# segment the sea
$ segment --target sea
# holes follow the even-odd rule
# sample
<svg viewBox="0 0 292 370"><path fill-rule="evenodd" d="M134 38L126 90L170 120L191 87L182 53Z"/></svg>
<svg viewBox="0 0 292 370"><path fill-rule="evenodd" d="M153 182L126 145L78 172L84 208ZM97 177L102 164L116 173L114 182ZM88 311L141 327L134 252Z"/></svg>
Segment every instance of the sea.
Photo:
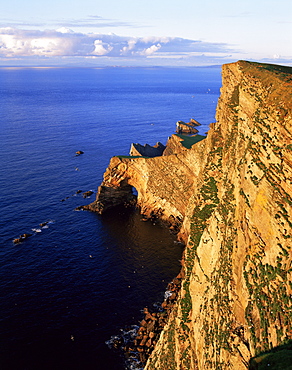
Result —
<svg viewBox="0 0 292 370"><path fill-rule="evenodd" d="M169 136L175 133L177 120L189 121L192 117L200 122L200 134L205 134L214 120L221 83L220 67L158 68L4 68L0 70L0 186L1 192L0 243L0 370L111 370L138 369L140 365L125 360L123 354L111 345L113 338L129 333L141 321L143 308L156 306L162 303L167 284L179 273L183 247L165 226L144 221L137 210L118 208L101 215L86 211L75 211L76 207L93 202L111 156L128 154L132 143L153 145L159 141L165 144ZM26 233L32 235L20 243L13 243L14 239ZM83 198L83 192L94 191L90 198ZM76 151L83 151L82 155L76 156Z"/></svg>

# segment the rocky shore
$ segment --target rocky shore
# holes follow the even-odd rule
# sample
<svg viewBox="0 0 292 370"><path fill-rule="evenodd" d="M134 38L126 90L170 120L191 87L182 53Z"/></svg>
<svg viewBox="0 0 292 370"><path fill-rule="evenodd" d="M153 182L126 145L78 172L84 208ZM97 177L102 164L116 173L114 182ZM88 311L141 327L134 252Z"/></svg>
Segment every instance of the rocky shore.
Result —
<svg viewBox="0 0 292 370"><path fill-rule="evenodd" d="M140 326L138 330L137 335L133 342L134 348L129 348L127 352L133 351L137 351L139 354L139 358L140 362L144 364L147 360L154 348L159 338L160 334L168 320L169 314L176 300L181 287L181 278L179 274L172 282L168 284L167 289L165 295L165 299L161 306L161 310L157 312L151 312L149 308L145 307L143 313L144 311L144 317L140 323Z"/></svg>
<svg viewBox="0 0 292 370"><path fill-rule="evenodd" d="M162 331L168 320L172 309L178 297L181 287L181 283L183 276L183 269L167 286L165 293L164 300L161 305L152 308L146 307L143 310L143 314L142 319L129 341L121 336L115 337L111 344L116 349L122 350L125 356L128 361L138 363L141 368L146 364L147 360L153 351Z"/></svg>

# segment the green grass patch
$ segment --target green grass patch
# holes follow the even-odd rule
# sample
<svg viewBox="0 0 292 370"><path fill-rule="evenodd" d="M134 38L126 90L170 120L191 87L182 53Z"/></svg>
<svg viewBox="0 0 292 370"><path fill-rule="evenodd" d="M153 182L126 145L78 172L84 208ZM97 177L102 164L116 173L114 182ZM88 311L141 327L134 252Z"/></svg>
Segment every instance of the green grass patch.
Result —
<svg viewBox="0 0 292 370"><path fill-rule="evenodd" d="M290 74L292 74L292 69L291 67L274 64L271 64L254 62L240 61L247 65L254 66L257 68L262 69L263 69L277 73Z"/></svg>
<svg viewBox="0 0 292 370"><path fill-rule="evenodd" d="M142 156L138 156L122 155L116 155L118 156L114 156L120 159L125 158L133 159L138 158L143 158L147 159L151 157Z"/></svg>
<svg viewBox="0 0 292 370"><path fill-rule="evenodd" d="M189 136L185 135L177 134L175 135L182 139L182 144L185 148L190 149L192 146L193 145L202 140L206 138L206 136L200 135Z"/></svg>
<svg viewBox="0 0 292 370"><path fill-rule="evenodd" d="M269 369L278 370L292 370L292 345L291 341L286 344L274 348L267 352L260 354L252 359L251 358L249 369L252 370L256 370L254 369L261 370Z"/></svg>

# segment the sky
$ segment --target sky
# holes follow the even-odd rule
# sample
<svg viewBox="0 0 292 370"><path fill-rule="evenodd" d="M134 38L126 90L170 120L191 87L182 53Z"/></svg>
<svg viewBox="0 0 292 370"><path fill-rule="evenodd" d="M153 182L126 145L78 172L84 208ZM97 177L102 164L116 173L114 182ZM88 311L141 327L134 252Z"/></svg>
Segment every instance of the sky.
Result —
<svg viewBox="0 0 292 370"><path fill-rule="evenodd" d="M0 11L0 66L177 66L202 66L219 65L243 59L253 61L272 63L292 66L292 0L131 0L9 0L1 3Z"/></svg>

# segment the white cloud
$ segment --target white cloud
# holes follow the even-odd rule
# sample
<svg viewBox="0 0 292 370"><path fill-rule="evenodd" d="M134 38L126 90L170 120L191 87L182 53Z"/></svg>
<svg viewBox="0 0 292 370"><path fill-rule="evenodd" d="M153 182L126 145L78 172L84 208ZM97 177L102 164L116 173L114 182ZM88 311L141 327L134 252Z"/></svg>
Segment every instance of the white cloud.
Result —
<svg viewBox="0 0 292 370"><path fill-rule="evenodd" d="M76 43L73 37L64 37L63 34L57 31L27 31L10 28L2 28L0 31L0 56L8 58L16 57L39 56L62 56L67 54L71 54Z"/></svg>
<svg viewBox="0 0 292 370"><path fill-rule="evenodd" d="M129 52L133 50L134 50L135 47L137 42L135 39L132 39L128 41L127 46L122 47L121 51L121 55L125 55Z"/></svg>
<svg viewBox="0 0 292 370"><path fill-rule="evenodd" d="M118 58L126 60L140 60L155 57L166 58L170 55L180 57L185 59L194 55L194 53L209 53L220 56L231 52L225 44L218 44L172 37L126 37L113 34L77 33L66 27L62 27L56 30L25 30L8 27L6 28L0 28L0 57L2 60L12 60L15 58L36 58L45 57L47 61L49 57L86 58L100 58L105 57L114 59Z"/></svg>
<svg viewBox="0 0 292 370"><path fill-rule="evenodd" d="M159 44L155 45L153 45L148 48L145 49L138 54L140 55L149 56L153 54L161 48L161 45Z"/></svg>
<svg viewBox="0 0 292 370"><path fill-rule="evenodd" d="M159 37L147 36L149 37L144 37L139 40L143 43L152 43L154 44L158 42L162 44L166 44L171 42L171 41L175 39L176 38L163 37Z"/></svg>
<svg viewBox="0 0 292 370"><path fill-rule="evenodd" d="M66 27L62 27L56 30L57 32L66 34L70 33L70 34L74 33L74 31Z"/></svg>
<svg viewBox="0 0 292 370"><path fill-rule="evenodd" d="M101 40L95 40L94 43L95 48L93 52L91 53L94 55L105 55L112 51L113 47L106 43L102 43L104 42Z"/></svg>

